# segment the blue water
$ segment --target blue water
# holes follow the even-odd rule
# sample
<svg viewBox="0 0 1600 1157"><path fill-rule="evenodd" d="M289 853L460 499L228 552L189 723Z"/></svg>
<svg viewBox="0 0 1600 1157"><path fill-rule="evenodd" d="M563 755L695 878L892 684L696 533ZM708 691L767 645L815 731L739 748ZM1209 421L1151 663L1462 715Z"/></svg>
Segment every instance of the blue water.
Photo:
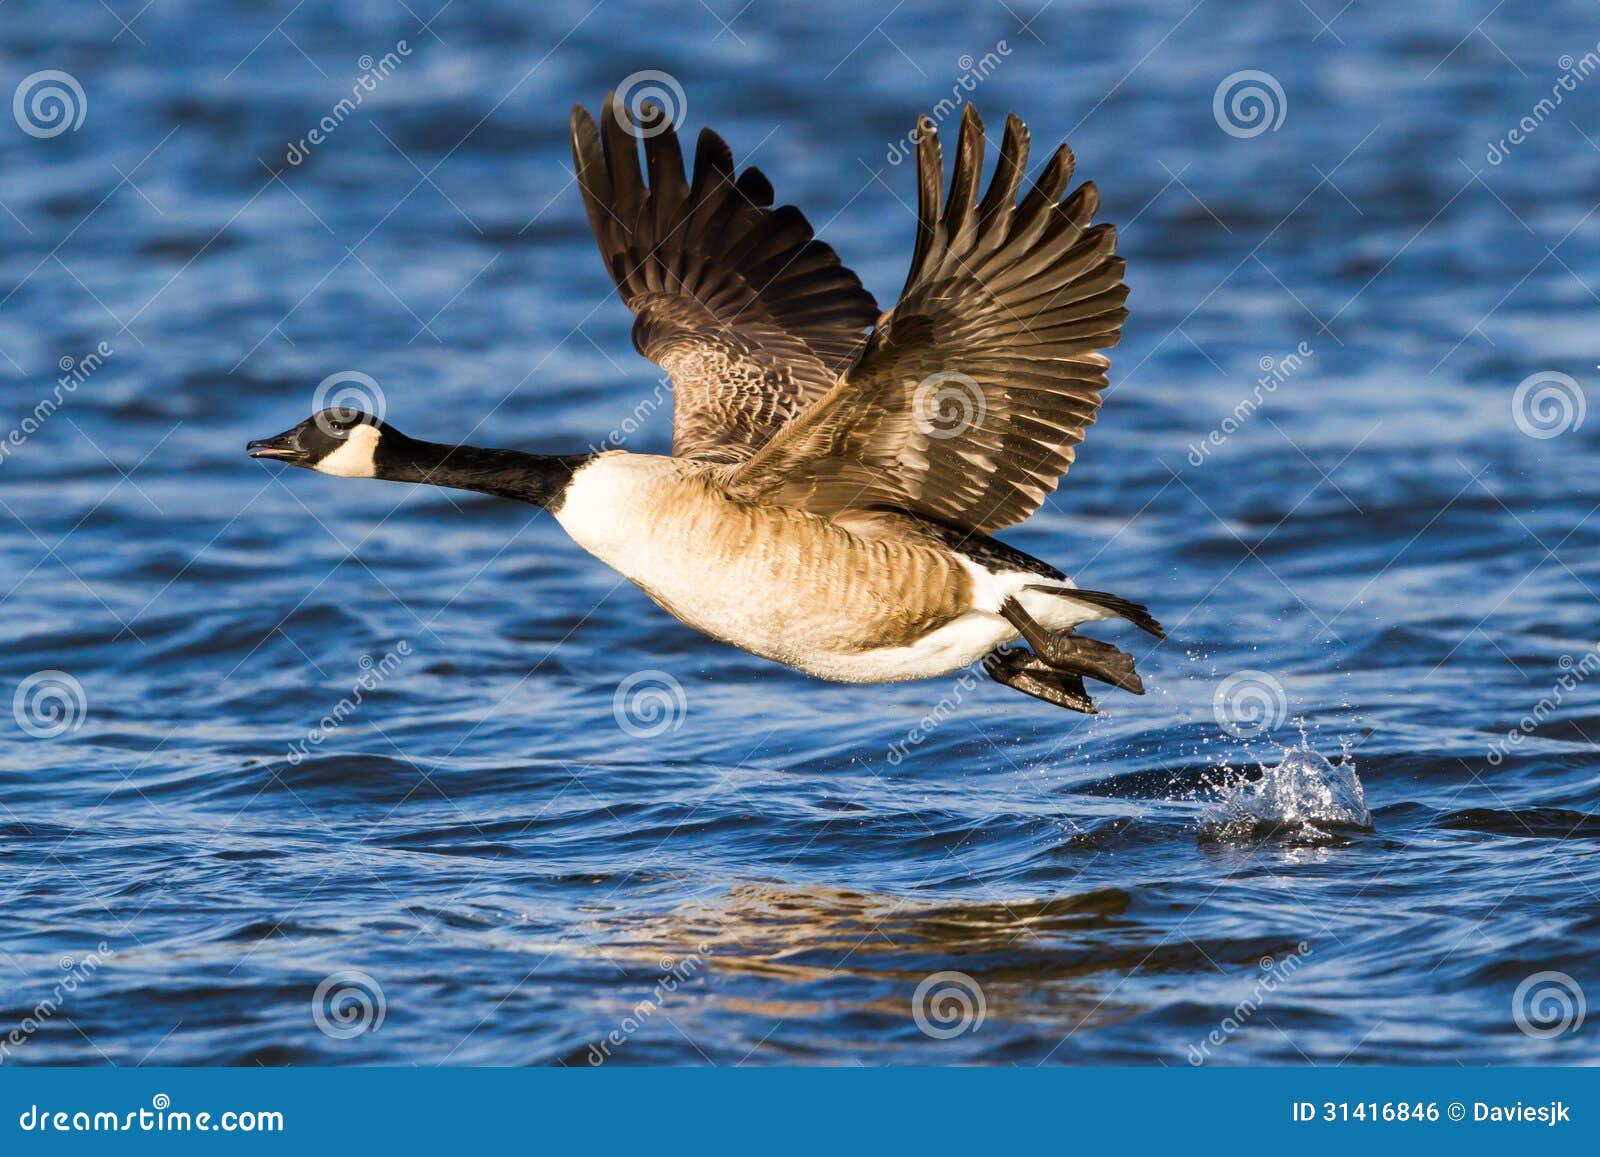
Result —
<svg viewBox="0 0 1600 1157"><path fill-rule="evenodd" d="M0 457L0 701L0 839L0 1063L158 1064L1563 1063L1600 1060L1596 1031L1536 996L1600 992L1600 726L1595 671L1600 421L1571 422L1600 385L1600 77L1535 110L1600 37L1594 6L1366 5L1250 3L1056 4L500 3L418 3L10 3L0 18L0 99L38 70L66 71L83 89L82 124L50 136L0 118L0 425L19 432L71 360L85 378ZM593 248L567 167L565 114L642 68L668 71L687 93L687 132L712 123L816 224L888 307L910 258L913 175L892 144L966 75L991 126L1015 108L1041 148L1068 136L1121 232L1133 297L1106 404L1067 483L1010 541L1097 586L1148 602L1172 633L1161 646L1127 633L1151 694L1103 693L1099 718L1069 715L979 678L863 688L826 685L712 643L671 620L528 508L473 496L319 477L244 457L242 443L299 422L328 375L358 371L379 384L389 421L416 436L569 452L603 441L657 391ZM1284 92L1276 128L1223 130L1212 105L1219 81L1246 68L1267 71ZM285 156L389 52L398 64L296 165ZM627 447L663 452L670 422L657 408ZM1534 127L1491 164L1489 149L1527 116Z"/></svg>

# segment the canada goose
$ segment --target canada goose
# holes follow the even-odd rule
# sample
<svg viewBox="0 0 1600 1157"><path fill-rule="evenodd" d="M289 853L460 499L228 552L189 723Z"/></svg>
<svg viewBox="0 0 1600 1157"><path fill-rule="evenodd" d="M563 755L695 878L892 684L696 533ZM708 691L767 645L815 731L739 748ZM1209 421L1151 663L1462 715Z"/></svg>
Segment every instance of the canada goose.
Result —
<svg viewBox="0 0 1600 1157"><path fill-rule="evenodd" d="M559 457L416 441L367 413L327 408L281 435L248 443L249 453L343 477L369 477L475 490L547 508L578 544L633 582L676 618L719 640L828 680L864 683L931 678L980 661L994 680L1064 708L1094 713L1083 675L1143 694L1131 655L1073 632L1083 622L1118 616L1161 638L1164 632L1145 607L1103 592L1080 590L1058 570L989 536L1028 517L1057 485L1098 409L1127 294L1111 224L1089 225L1099 200L1092 183L1065 195L1075 162L1064 143L1019 201L1030 138L1020 118L1008 116L997 169L980 201L985 131L971 104L962 116L948 201L942 204L943 164L935 126L924 116L917 129L918 221L914 254L899 304L886 314L793 205L776 207L768 179L754 167L736 174L729 146L710 129L701 131L690 179L671 121L653 104L634 113L608 93L598 123L579 105L569 120L576 173L591 228L620 295L635 315L634 346L670 374L675 398L672 457L610 451Z"/></svg>

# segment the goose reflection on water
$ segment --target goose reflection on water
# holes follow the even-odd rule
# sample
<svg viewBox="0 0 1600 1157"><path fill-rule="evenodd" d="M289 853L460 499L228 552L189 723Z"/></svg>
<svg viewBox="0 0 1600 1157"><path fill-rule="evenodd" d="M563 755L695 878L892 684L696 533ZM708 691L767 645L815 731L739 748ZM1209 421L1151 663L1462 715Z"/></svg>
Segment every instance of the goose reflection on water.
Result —
<svg viewBox="0 0 1600 1157"><path fill-rule="evenodd" d="M1289 946L1253 938L1228 942L1166 938L1158 927L1132 914L1133 896L1118 888L1105 888L1048 898L991 899L972 903L932 902L834 887L800 888L753 882L735 886L719 898L637 918L619 914L594 922L585 931L595 950L625 969L684 973L683 961L693 962L670 1011L684 1029L697 1019L722 1014L805 1024L819 1017L862 1016L874 1021L886 1049L899 1040L922 1040L919 1002L930 979L956 976L984 1022L1041 1029L1063 1039L1082 1029L1106 1026L1147 1011L1147 1005L1119 984L1128 974L1209 973L1231 966L1252 967L1265 952Z"/></svg>

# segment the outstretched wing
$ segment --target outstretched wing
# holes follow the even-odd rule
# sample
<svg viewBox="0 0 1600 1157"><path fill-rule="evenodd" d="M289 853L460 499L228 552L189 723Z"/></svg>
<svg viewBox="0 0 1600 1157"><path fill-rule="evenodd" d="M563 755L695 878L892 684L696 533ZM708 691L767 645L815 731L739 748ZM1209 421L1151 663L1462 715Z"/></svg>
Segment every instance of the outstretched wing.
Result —
<svg viewBox="0 0 1600 1157"><path fill-rule="evenodd" d="M740 462L831 387L856 353L877 313L873 298L793 206L773 207L773 191L763 173L751 167L736 175L729 146L709 129L700 134L691 182L673 126L659 107L647 104L637 119L614 94L606 95L598 125L580 105L573 109L570 125L576 173L593 233L619 293L636 317L632 338L638 351L667 370L674 388L673 454L723 462ZM638 161L642 137L649 186Z"/></svg>
<svg viewBox="0 0 1600 1157"><path fill-rule="evenodd" d="M978 196L984 151L984 127L970 104L962 119L948 201L941 214L942 158L934 126L926 117L918 125L919 220L915 252L901 301L872 334L859 361L837 386L736 471L734 491L831 516L850 511L897 509L985 533L1022 521L1054 490L1098 410L1110 360L1100 352L1118 342L1127 290L1111 224L1090 225L1099 197L1090 183L1061 199L1074 171L1073 153L1062 144L1021 203L1016 196L1027 164L1028 133L1020 118L1008 117L997 170L981 202Z"/></svg>

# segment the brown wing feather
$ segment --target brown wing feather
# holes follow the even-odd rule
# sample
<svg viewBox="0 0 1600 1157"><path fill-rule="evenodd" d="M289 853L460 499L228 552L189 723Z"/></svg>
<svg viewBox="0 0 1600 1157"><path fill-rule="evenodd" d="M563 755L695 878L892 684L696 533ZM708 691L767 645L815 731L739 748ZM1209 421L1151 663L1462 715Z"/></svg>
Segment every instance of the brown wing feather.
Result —
<svg viewBox="0 0 1600 1157"><path fill-rule="evenodd" d="M970 104L962 119L947 207L941 209L942 161L935 127L925 118L919 123L917 246L901 301L870 337L861 357L838 385L734 473L735 492L828 514L892 507L985 533L1022 521L1055 489L1099 407L1109 361L1102 352L1119 341L1127 290L1111 224L1090 225L1099 197L1090 183L1062 199L1075 165L1069 147L1061 145L1027 195L1016 200L1028 154L1027 127L1014 115L1008 118L997 170L981 202L977 195L984 154L984 127Z"/></svg>
<svg viewBox="0 0 1600 1157"><path fill-rule="evenodd" d="M619 293L636 317L632 338L638 351L667 370L675 386L673 454L725 462L741 461L830 388L858 350L877 313L873 299L793 206L773 207L773 190L760 171L751 167L736 175L729 146L711 130L701 131L690 180L675 132L658 107L646 106L643 126L613 94L607 94L597 123L581 105L571 112L571 136L577 176L592 230ZM644 138L645 170L640 171L639 138Z"/></svg>

